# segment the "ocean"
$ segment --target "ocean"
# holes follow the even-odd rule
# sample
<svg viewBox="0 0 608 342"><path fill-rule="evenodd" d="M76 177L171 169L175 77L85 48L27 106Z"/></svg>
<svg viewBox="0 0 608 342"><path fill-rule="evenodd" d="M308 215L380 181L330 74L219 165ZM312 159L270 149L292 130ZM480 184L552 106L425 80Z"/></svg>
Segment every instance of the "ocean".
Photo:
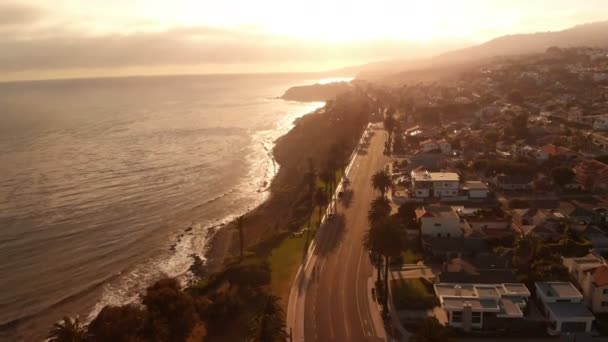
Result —
<svg viewBox="0 0 608 342"><path fill-rule="evenodd" d="M208 229L219 226L261 203L268 195L267 187L277 171L271 152L274 141L292 127L294 119L320 107L324 103L298 103L277 99L289 86L318 82L307 74L275 75L174 76L0 83L0 340L42 340L53 322L65 315L79 315L85 321L92 318L104 305L134 302L147 285L162 275L185 276L195 254L204 259Z"/></svg>

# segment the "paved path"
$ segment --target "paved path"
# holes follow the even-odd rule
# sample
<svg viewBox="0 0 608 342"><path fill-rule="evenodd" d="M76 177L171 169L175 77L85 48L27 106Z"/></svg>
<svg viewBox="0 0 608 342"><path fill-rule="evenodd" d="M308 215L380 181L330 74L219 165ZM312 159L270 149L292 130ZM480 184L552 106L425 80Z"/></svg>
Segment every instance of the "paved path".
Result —
<svg viewBox="0 0 608 342"><path fill-rule="evenodd" d="M379 195L370 187L370 179L373 173L382 170L388 160L383 154L386 132L374 129L374 134L369 145L368 150L357 154L348 173L351 184L352 195L346 195L344 200L338 203L336 217L323 225L316 235L309 255L297 276L290 298L288 312L288 324L292 330L294 341L384 341L386 337L377 308L369 298L368 280L372 275L373 269L366 250L362 246L363 233L368 229L367 214L371 200Z"/></svg>

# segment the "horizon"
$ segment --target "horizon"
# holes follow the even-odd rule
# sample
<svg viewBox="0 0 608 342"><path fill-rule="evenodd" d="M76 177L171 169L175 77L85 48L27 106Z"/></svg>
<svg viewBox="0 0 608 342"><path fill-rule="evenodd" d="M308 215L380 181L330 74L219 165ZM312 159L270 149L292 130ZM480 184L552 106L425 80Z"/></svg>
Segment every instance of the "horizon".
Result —
<svg viewBox="0 0 608 342"><path fill-rule="evenodd" d="M582 3L566 0L553 1L545 0L531 4L521 1L487 3L479 0L468 0L457 4L443 0L437 0L422 4L406 4L385 0L378 4L333 2L329 5L314 1L292 8L275 0L268 0L255 4L239 1L224 3L185 0L138 3L134 1L90 1L85 4L75 1L50 2L42 0L18 0L0 6L0 48L6 52L0 59L0 81L175 75L292 73L325 73L395 59L412 60L428 58L450 51L472 46L506 35L559 31L575 26L608 20L608 4L599 0L593 0Z"/></svg>

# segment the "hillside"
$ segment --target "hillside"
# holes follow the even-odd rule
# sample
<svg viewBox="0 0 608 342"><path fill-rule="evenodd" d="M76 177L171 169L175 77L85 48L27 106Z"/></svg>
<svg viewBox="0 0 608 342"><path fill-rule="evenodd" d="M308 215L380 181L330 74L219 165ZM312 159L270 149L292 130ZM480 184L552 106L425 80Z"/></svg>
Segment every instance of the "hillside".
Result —
<svg viewBox="0 0 608 342"><path fill-rule="evenodd" d="M345 82L332 82L334 83L295 86L288 89L281 97L281 98L285 100L306 102L325 101L332 99L339 95L349 91L350 87L349 83Z"/></svg>
<svg viewBox="0 0 608 342"><path fill-rule="evenodd" d="M542 52L551 46L566 47L580 46L601 47L608 47L608 21L580 25L561 31L511 35L499 37L482 44L444 53L435 57L427 59L406 61L399 63L395 61L387 61L360 67L361 71L356 78L378 81L394 80L397 75L410 75L417 80L423 80L441 75L455 67L460 68L497 56L529 54Z"/></svg>

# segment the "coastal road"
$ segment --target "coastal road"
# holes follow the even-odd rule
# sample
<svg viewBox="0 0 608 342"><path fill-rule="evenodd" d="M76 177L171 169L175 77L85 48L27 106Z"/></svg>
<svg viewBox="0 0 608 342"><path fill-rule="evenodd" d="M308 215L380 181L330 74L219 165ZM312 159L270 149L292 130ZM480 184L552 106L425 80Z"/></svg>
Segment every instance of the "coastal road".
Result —
<svg viewBox="0 0 608 342"><path fill-rule="evenodd" d="M375 302L370 301L368 281L372 275L373 269L367 252L362 246L363 235L368 228L367 215L371 200L379 195L370 185L370 178L375 172L380 171L389 160L383 153L386 134L384 130L375 129L368 148L357 153L348 174L351 183L346 194L336 207L336 216L325 224L315 236L314 248L294 286L296 292L304 292L299 305L304 307L291 315L300 326L294 335L294 341L383 341L385 335Z"/></svg>

